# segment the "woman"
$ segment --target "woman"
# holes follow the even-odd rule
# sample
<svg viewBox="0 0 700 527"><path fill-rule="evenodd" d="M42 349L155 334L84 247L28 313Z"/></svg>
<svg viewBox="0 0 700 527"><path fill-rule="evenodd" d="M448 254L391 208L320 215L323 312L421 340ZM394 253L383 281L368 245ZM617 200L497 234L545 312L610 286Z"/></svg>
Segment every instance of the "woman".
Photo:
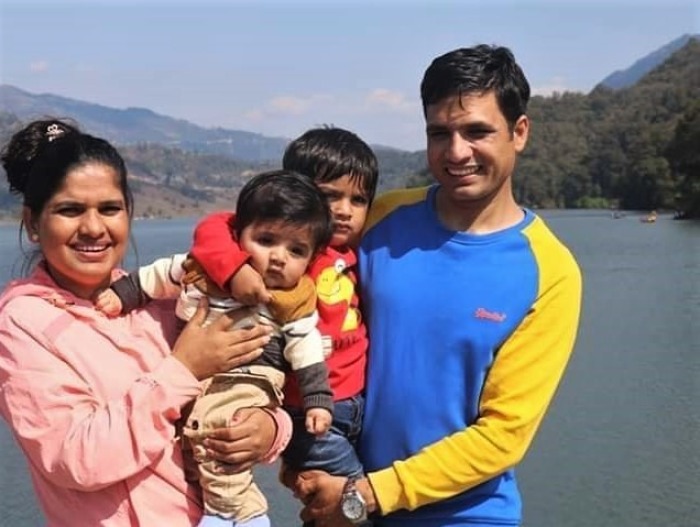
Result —
<svg viewBox="0 0 700 527"><path fill-rule="evenodd" d="M199 493L185 482L181 452L174 427L183 407L200 393L200 380L257 358L269 338L264 327L228 332L231 321L225 318L202 328L207 306L202 307L176 340L173 305L154 301L148 307L111 320L93 308L92 297L123 272L118 269L127 248L133 204L123 159L108 142L80 132L75 126L57 119L31 122L12 137L1 156L11 190L23 196L22 224L30 241L38 246L40 259L29 277L11 282L0 297L0 410L27 458L35 489L49 526L103 525L108 526L195 526L202 514ZM275 454L280 448L275 432L286 425L283 415L270 417L265 410L252 410L237 416L238 426L214 432L207 445L211 458L248 466L262 457Z"/></svg>

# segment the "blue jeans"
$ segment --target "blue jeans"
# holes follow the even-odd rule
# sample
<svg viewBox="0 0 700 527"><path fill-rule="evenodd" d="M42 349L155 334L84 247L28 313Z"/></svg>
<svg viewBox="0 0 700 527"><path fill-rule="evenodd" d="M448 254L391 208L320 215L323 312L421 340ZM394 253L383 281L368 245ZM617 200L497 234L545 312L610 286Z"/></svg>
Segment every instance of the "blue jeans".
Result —
<svg viewBox="0 0 700 527"><path fill-rule="evenodd" d="M266 515L257 516L245 522L237 522L233 519L225 519L218 516L212 516L204 515L197 527L270 527L270 521L268 516Z"/></svg>
<svg viewBox="0 0 700 527"><path fill-rule="evenodd" d="M305 416L303 410L298 408L285 408L293 419L293 434L290 442L283 454L283 458L286 464L295 470L306 469L319 469L338 476L355 476L363 473L363 468L357 455L355 447L360 433L364 410L364 395L360 395L334 402L333 418L331 427L327 433L322 436L317 437L307 432L305 428Z"/></svg>

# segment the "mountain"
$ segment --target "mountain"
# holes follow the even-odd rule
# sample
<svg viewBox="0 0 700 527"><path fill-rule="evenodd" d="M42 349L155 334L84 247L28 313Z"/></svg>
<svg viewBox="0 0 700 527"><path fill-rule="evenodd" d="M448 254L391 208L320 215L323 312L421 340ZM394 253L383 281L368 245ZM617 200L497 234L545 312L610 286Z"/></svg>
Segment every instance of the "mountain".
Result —
<svg viewBox="0 0 700 527"><path fill-rule="evenodd" d="M125 150L125 155L129 155L128 149L143 143L162 146L189 153L220 155L239 162L245 170L253 169L255 164L268 165L278 165L289 139L269 137L251 132L218 128L203 128L184 120L164 116L147 109L139 108L118 109L50 94L33 94L9 85L0 85L0 98L2 110L24 122L49 115L70 117L79 123L82 129L107 139ZM411 153L387 146L371 145L377 155L382 175L380 188L385 189L402 185L396 180L403 178L407 171L417 172L423 168L425 155L421 152Z"/></svg>
<svg viewBox="0 0 700 527"><path fill-rule="evenodd" d="M67 117L76 120L84 131L107 138L118 147L126 162L133 191L136 197L136 215L147 217L198 216L210 211L234 208L238 191L251 175L261 171L278 167L288 140L268 137L248 132L201 128L186 121L174 119L143 109L120 110L48 94L34 95L9 85L0 85L0 145L4 145L23 122L49 115ZM380 173L379 190L405 186L407 178L423 169L425 162L425 152L411 153L388 147L373 146L378 159ZM16 217L20 202L10 193L0 167L0 220Z"/></svg>
<svg viewBox="0 0 700 527"><path fill-rule="evenodd" d="M117 109L51 94L33 94L3 83L0 87L0 100L5 111L13 114L23 121L50 115L55 116L67 116L77 121L83 128L116 144L125 145L147 142L160 144L191 151L225 155L244 161L255 162L278 161L290 139L268 137L251 132L218 128L204 128L181 119L177 119L158 114L148 109L138 108Z"/></svg>
<svg viewBox="0 0 700 527"><path fill-rule="evenodd" d="M624 70L619 70L609 75L598 84L598 85L617 90L629 87L635 84L648 73L661 64L674 53L682 48L692 39L700 39L700 34L685 34L653 52L638 60L631 66Z"/></svg>

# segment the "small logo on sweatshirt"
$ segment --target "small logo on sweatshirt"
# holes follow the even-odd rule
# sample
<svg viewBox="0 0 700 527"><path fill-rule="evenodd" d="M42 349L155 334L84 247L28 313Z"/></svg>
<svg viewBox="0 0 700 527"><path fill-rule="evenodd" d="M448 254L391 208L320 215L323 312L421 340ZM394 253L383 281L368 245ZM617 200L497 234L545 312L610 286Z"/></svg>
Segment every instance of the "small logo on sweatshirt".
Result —
<svg viewBox="0 0 700 527"><path fill-rule="evenodd" d="M475 316L478 319L488 320L494 322L500 323L505 321L506 317L506 313L501 313L494 311L490 311L481 307L476 309Z"/></svg>

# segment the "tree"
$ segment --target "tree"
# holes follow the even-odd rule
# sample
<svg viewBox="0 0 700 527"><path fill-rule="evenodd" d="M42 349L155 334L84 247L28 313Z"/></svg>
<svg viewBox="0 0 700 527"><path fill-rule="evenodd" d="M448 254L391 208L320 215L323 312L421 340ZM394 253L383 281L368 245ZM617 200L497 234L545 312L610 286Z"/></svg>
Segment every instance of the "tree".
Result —
<svg viewBox="0 0 700 527"><path fill-rule="evenodd" d="M665 155L678 180L676 200L679 209L686 217L700 217L700 103L698 103L683 115L676 128L673 137L665 151Z"/></svg>

